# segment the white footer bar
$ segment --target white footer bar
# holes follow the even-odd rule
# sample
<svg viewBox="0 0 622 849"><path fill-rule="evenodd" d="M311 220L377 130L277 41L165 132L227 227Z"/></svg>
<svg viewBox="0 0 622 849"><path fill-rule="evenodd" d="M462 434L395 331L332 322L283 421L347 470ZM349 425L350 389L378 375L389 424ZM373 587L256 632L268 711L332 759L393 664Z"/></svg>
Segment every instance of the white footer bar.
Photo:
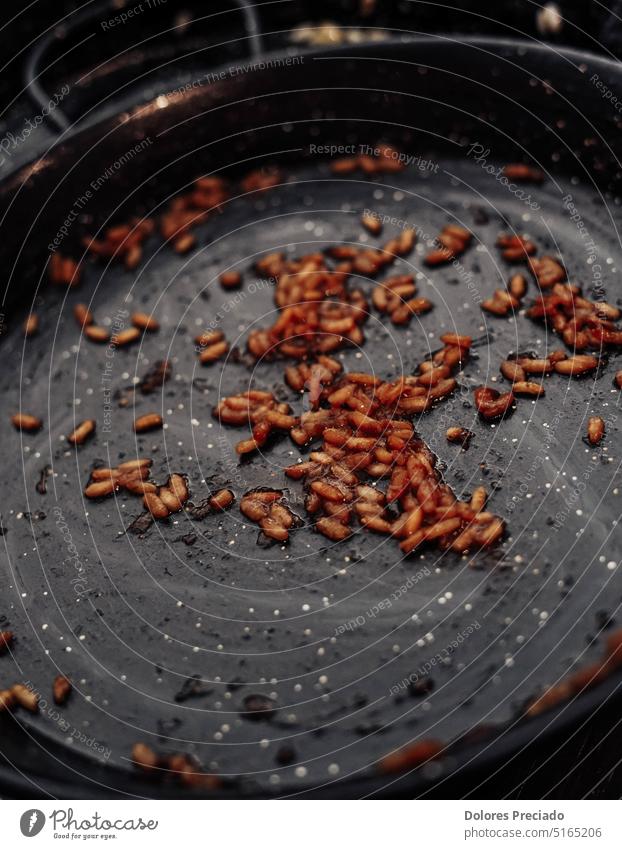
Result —
<svg viewBox="0 0 622 849"><path fill-rule="evenodd" d="M615 801L504 802L498 801L281 801L82 801L60 802L0 800L3 846L27 845L39 847L87 844L181 849L186 845L225 848L230 845L259 849L316 849L348 842L349 847L382 849L389 843L418 847L507 847L593 847L618 849L622 844L621 802Z"/></svg>

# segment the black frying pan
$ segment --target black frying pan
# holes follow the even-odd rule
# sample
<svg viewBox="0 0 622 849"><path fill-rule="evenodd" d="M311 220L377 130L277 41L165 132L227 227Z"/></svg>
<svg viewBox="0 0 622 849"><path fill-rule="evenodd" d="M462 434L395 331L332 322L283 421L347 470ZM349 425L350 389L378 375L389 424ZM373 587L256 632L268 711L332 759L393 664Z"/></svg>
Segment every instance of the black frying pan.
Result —
<svg viewBox="0 0 622 849"><path fill-rule="evenodd" d="M559 252L571 276L594 296L595 277L584 240L563 201L569 194L594 242L608 300L618 299L619 116L591 79L595 73L607 91L619 93L620 71L602 58L520 43L435 38L331 51L167 97L75 135L3 185L0 197L5 318L3 527L4 622L19 637L13 653L1 659L5 680L27 680L49 703L52 678L61 670L74 681L75 692L60 713L16 714L21 736L2 735L7 779L21 793L63 796L186 795L175 783L143 779L128 761L132 744L141 739L160 752L186 751L224 778L224 795L419 793L455 770L497 763L530 739L577 720L619 685L617 679L532 723L521 719L525 702L546 686L603 654L603 627L617 618L620 601L618 494L616 353L594 379L549 379L544 400L520 403L514 415L494 427L478 421L470 389L497 377L498 362L511 351L548 351L561 343L523 316L503 321L484 316L477 301L502 285L511 271L493 244L500 230L529 231L541 253ZM335 546L309 528L299 528L288 547L264 547L237 511L196 523L183 514L139 537L124 532L141 509L137 498L85 504L81 494L93 463L150 453L158 481L171 470L188 473L194 502L216 487L230 483L238 496L257 485L287 486L290 502L301 510L301 490L280 473L299 453L285 438L248 463L237 465L232 446L242 434L219 426L210 415L217 398L252 385L269 389L282 383L283 362L250 369L244 357L230 357L223 369L198 367L192 341L198 323L220 315L225 335L243 351L248 327L269 323L274 307L270 287L253 286L252 262L266 252L284 248L296 256L340 241L359 243L361 212L367 208L410 222L432 237L451 219L472 228L476 243L456 267L427 271L417 251L395 267L418 272L419 289L436 307L405 330L386 326L376 314L367 322L365 347L343 353L344 367L393 376L413 368L436 346L441 331L471 332L479 341L453 398L417 421L417 428L442 462L445 478L460 495L483 483L492 493L491 509L508 519L508 536L500 547L473 560L431 550L404 560L392 542L363 533ZM278 162L289 179L266 194L234 197L199 230L199 249L182 260L153 239L138 273L87 263L81 290L60 292L45 284L46 247L85 188L144 139L143 151L105 180L63 239L62 252L81 256L80 237L140 212L156 215L162 204L201 174L223 173L233 180L261 164ZM113 320L122 309L153 308L163 328L135 348L116 352L112 366L113 388L123 390L160 358L171 359L175 376L160 392L113 411L111 429L75 452L59 439L84 417L102 418L101 377L107 365L105 351L81 341L70 312L77 301L88 301L99 317ZM335 178L311 145L372 144L381 139L430 164L380 179ZM448 744L443 758L398 778L378 775L376 764L387 752L429 736ZM530 208L483 167L526 159L546 171L542 188L526 187L540 209ZM59 508L87 579L86 592L77 592L54 508ZM254 722L244 715L244 698L257 692L274 698L276 710L268 721ZM164 432L133 438L133 414L161 410L169 426ZM216 276L230 265L244 270L246 288L233 307ZM20 406L46 420L38 436L16 434L7 419ZM603 413L608 437L598 450L583 444L586 416ZM456 422L476 432L469 452L445 443L444 431ZM18 326L33 303L42 320L41 334L25 344ZM55 469L44 496L34 486L47 463ZM433 690L403 687L408 679L433 679ZM294 394L281 387L284 399L300 405Z"/></svg>

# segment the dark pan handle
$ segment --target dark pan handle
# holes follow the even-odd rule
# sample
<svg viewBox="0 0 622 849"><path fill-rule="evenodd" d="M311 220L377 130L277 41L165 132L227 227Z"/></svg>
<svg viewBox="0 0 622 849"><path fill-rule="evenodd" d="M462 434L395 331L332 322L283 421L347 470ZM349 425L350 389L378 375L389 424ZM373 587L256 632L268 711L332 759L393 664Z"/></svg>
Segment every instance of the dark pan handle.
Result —
<svg viewBox="0 0 622 849"><path fill-rule="evenodd" d="M45 60L51 48L61 42L70 34L107 12L119 12L118 0L99 0L85 9L72 14L68 23L56 27L43 35L35 44L28 56L24 69L24 78L25 90L35 106L46 115L51 126L59 133L63 133L75 124L67 117L59 106L52 110L48 109L52 99L42 86L40 79L45 70ZM233 6L238 8L242 15L245 33L249 46L249 52L252 59L258 59L263 51L261 29L256 7L247 0L230 0Z"/></svg>

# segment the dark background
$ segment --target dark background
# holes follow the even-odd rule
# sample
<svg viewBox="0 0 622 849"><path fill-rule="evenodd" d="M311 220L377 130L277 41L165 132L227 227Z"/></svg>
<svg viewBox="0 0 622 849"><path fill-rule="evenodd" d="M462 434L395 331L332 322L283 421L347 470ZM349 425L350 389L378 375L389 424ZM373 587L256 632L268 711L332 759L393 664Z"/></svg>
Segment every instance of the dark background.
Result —
<svg viewBox="0 0 622 849"><path fill-rule="evenodd" d="M136 102L159 86L178 81L244 54L242 17L233 0L142 0L148 11L105 33L101 30L101 20L140 5L141 0L37 0L0 3L0 56L3 62L0 77L0 113L8 129L24 94L24 66L38 37L48 32L60 21L68 32L57 49L52 49L40 80L48 91L55 91L65 80L87 79L91 98L88 104L76 97L66 106L76 115L129 82ZM410 33L466 33L551 41L596 52L615 58L622 58L622 0L602 4L588 0L562 0L555 4L563 19L558 32L544 31L537 20L544 4L524 0L461 0L442 3L425 0L259 0L254 6L259 17L266 50L281 50L292 45L291 30L300 24L330 21L352 27L387 29L393 37L406 37ZM232 41L225 48L212 46L226 40ZM82 22L90 13L93 19Z"/></svg>

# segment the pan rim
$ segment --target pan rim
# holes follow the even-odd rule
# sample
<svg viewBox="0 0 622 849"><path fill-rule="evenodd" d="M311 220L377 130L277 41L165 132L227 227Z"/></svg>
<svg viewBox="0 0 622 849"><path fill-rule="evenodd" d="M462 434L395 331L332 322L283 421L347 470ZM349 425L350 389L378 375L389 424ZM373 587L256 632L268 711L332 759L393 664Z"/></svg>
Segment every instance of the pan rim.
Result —
<svg viewBox="0 0 622 849"><path fill-rule="evenodd" d="M463 769L466 776L469 771L484 768L516 753L522 747L531 744L543 733L549 738L587 717L601 704L617 697L622 686L622 672L618 671L596 686L554 709L536 717L515 722L508 731L499 725L499 733L485 742L457 744L451 751L454 772ZM546 58L550 63L568 59L578 64L588 63L591 68L600 69L622 85L622 64L585 50L556 46L519 39L439 34L387 40L373 43L304 51L304 55L327 59L339 57L355 59L363 54L374 52L374 58L383 59L383 54L399 48L401 52L417 46L433 47L441 40L447 42L450 49L477 48L505 51L523 59L528 55ZM386 795L391 785L399 786L401 793L425 792L433 783L411 772L395 776L371 775L337 780L327 787L335 789L335 797L353 797L352 792L368 795ZM141 116L156 99L174 92L165 92L122 113L99 119L85 127L78 127L47 147L71 145L106 127L111 127L121 120L125 123L140 122ZM2 763L0 767L0 787L25 792L32 798L33 788L27 775L14 770ZM60 791L58 798L74 798L66 793L76 789L79 797L81 784L56 778L36 777L42 788L49 787ZM31 170L32 164L41 158L41 153L0 179L0 192L20 181L20 175ZM205 97L209 91L219 88L219 80L199 88L176 94L180 102ZM149 784L150 798L174 798L188 794L177 794L171 789ZM308 787L285 795L309 797L327 794L325 789ZM88 773L97 769L97 765L84 756L84 782L92 783ZM265 53L257 63L289 54L281 51ZM145 786L139 777L127 774L127 785ZM209 794L208 798L228 798L231 794L227 790ZM249 70L250 75L265 73L263 68ZM262 792L256 798L272 798L273 794ZM86 798L112 798L98 794ZM128 797L134 794L129 791L119 794ZM255 798L248 793L245 798Z"/></svg>
<svg viewBox="0 0 622 849"><path fill-rule="evenodd" d="M389 51L409 49L414 46L433 47L440 41L449 42L450 49L470 48L502 48L523 58L529 53L555 61L568 59L580 64L587 63L607 71L622 85L622 63L598 55L589 51L563 46L554 46L525 39L495 38L491 36L463 35L458 33L450 35L436 34L388 39L384 41L332 47L319 50L310 49L299 51L302 55L319 59L342 58L356 59L361 54L370 53L372 49L379 54ZM10 184L20 184L20 175L28 175L35 163L39 163L47 153L57 147L64 147L105 128L111 128L120 122L124 125L139 121L155 105L161 110L161 97L169 98L176 103L187 102L206 96L206 92L216 90L224 81L214 80L202 86L181 91L179 87L162 91L157 95L114 114L95 119L84 126L72 126L60 136L43 142L32 157L4 175L0 180L0 191L4 192ZM259 60L249 60L249 75L259 75L271 69L252 67L264 62L292 56L287 50L276 50L264 53ZM214 67L209 74L215 75L231 67L231 63ZM377 55L373 58L382 59L383 55Z"/></svg>

